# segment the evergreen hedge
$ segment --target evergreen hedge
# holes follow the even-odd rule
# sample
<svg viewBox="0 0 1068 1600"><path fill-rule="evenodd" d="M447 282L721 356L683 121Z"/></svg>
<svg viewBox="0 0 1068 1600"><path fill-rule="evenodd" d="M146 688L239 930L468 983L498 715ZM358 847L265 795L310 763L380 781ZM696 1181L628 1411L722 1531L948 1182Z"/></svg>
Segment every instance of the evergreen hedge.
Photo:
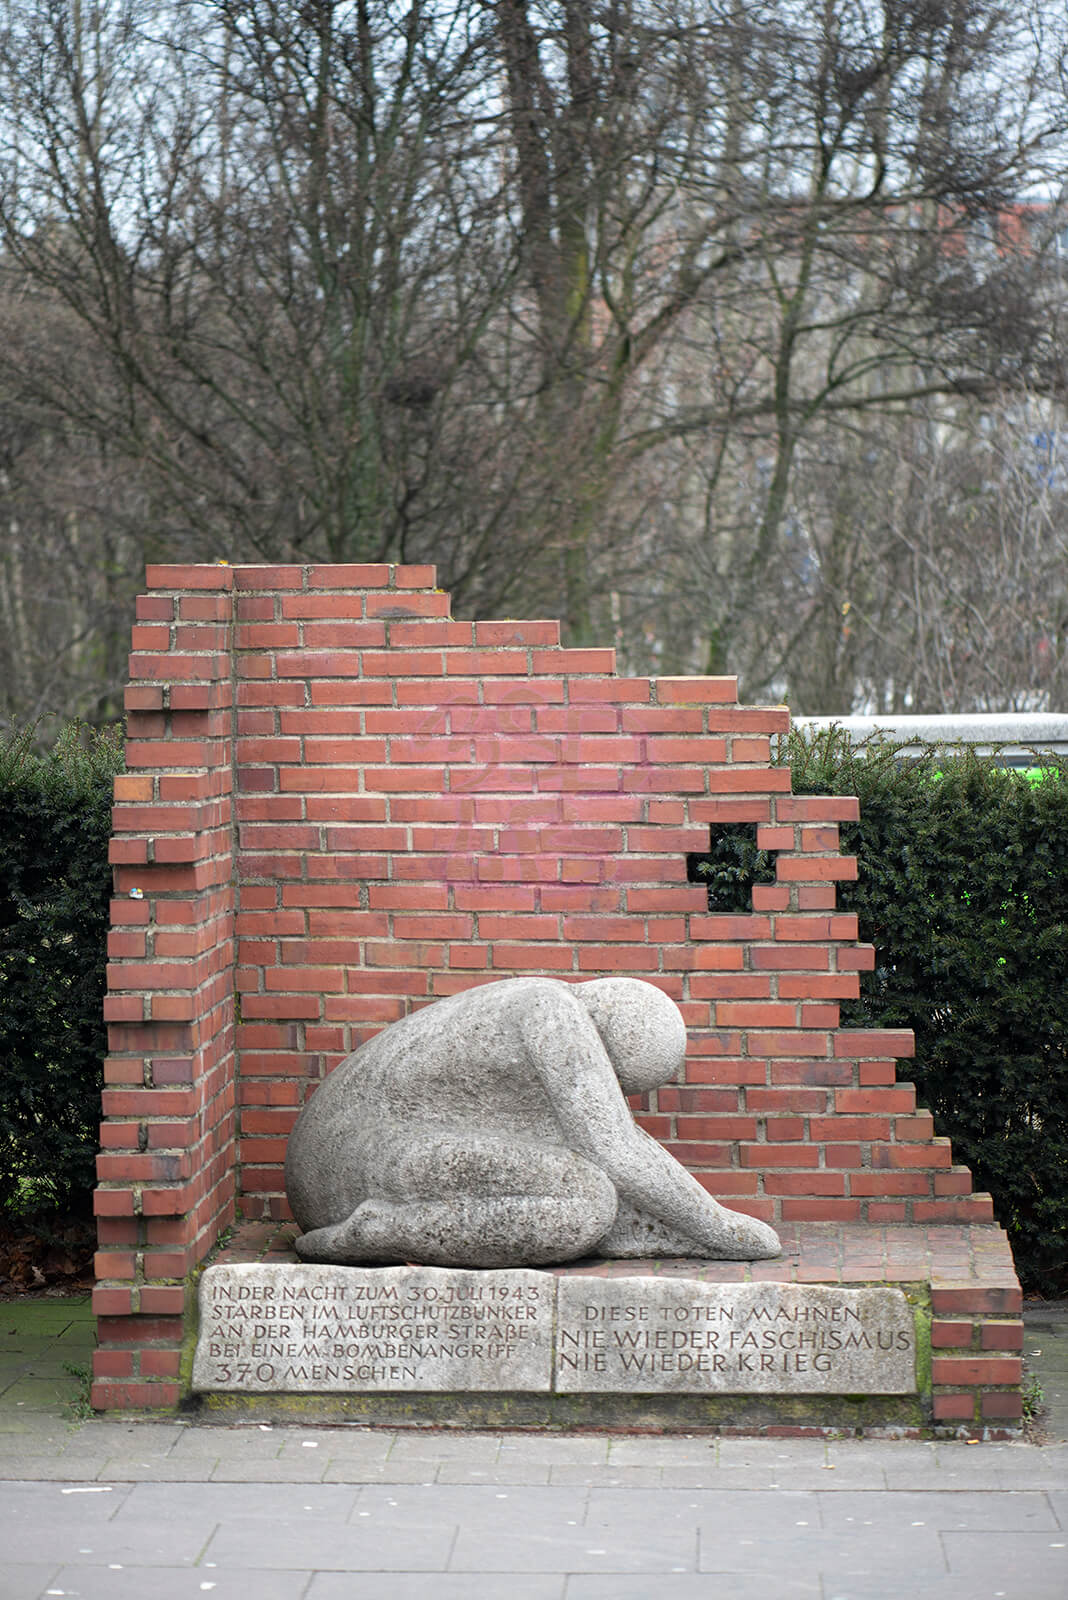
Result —
<svg viewBox="0 0 1068 1600"><path fill-rule="evenodd" d="M35 753L33 727L16 730L0 747L0 1210L25 1216L45 1212L89 1214L99 1133L102 1063L107 1041L102 1017L111 872L108 862L113 776L121 767L121 746L112 736L87 732L75 725L65 729L50 753Z"/></svg>
<svg viewBox="0 0 1068 1600"><path fill-rule="evenodd" d="M1068 1289L1068 761L1050 761L1039 783L969 752L951 759L934 751L906 760L891 742L871 741L858 753L838 729L809 738L794 734L781 756L791 764L794 792L858 794L862 820L842 826L842 849L860 857L860 880L840 886L840 905L858 913L861 937L876 946L878 967L861 978L861 998L842 1006L842 1023L850 1027L912 1027L917 1037L916 1059L901 1066L981 1187L992 1191L1000 1220L1008 1227L1024 1285L1050 1294ZM121 768L121 748L112 738L69 728L46 756L34 753L32 729L19 731L0 746L0 1120L0 1208L87 1211L91 1201L105 1032L101 1018L111 873L107 861L113 774ZM706 882L714 909L747 908L751 884L771 877L774 862L756 849L754 829L717 829L709 853L690 858L691 876Z"/></svg>
<svg viewBox="0 0 1068 1600"><path fill-rule="evenodd" d="M900 1065L901 1076L917 1083L919 1103L933 1111L938 1131L952 1138L956 1158L970 1166L978 1188L993 1193L997 1215L1010 1234L1021 1279L1032 1290L1056 1294L1068 1291L1068 762L1043 757L1040 781L968 751L950 757L931 748L915 759L903 756L904 745L877 739L855 749L839 728L808 736L794 734L780 756L791 764L794 793L858 795L860 823L842 825L842 849L859 859L859 880L840 885L839 905L858 914L860 937L876 947L877 969L861 976L861 999L841 1006L845 1027L910 1027L916 1034L916 1057ZM716 830L710 855L691 858L691 876L710 883L710 905L723 910L743 879L746 887L767 877L766 853L757 851L753 830Z"/></svg>

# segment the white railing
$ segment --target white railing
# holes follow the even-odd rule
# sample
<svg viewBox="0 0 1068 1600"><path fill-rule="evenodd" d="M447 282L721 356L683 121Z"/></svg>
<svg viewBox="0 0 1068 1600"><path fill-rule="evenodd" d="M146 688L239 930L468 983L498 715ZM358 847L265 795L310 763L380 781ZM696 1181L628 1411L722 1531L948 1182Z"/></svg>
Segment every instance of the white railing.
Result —
<svg viewBox="0 0 1068 1600"><path fill-rule="evenodd" d="M1068 755L1068 714L1048 713L975 713L954 715L858 715L837 717L799 716L792 718L792 726L799 731L826 729L836 724L857 744L878 733L896 741L915 741L916 754L922 746L933 745L948 749L972 746L978 754L989 754L996 750L1008 765L1029 765L1034 751Z"/></svg>

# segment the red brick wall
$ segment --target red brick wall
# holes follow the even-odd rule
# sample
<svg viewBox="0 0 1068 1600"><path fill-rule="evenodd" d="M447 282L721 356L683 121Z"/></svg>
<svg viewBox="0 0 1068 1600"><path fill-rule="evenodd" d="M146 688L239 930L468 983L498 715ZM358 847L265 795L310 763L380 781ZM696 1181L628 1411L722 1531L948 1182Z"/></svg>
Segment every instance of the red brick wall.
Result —
<svg viewBox="0 0 1068 1600"><path fill-rule="evenodd" d="M1022 1296L1018 1286L987 1287L971 1282L954 1285L932 1285L932 1420L945 1426L984 1427L995 1430L1018 1425L1022 1414L1021 1378L1024 1325L1021 1318Z"/></svg>
<svg viewBox="0 0 1068 1600"><path fill-rule="evenodd" d="M127 692L127 772L115 780L114 832L111 845L114 879L105 1016L109 1036L96 1198L99 1246L94 1300L101 1346L95 1357L98 1405L167 1404L177 1398L178 1347L182 1338L185 1278L235 1216L236 1172L233 967L235 951L232 783L231 572L223 567L149 571L151 592L138 600Z"/></svg>
<svg viewBox="0 0 1068 1600"><path fill-rule="evenodd" d="M280 1174L286 1136L310 1086L377 1029L440 995L520 972L578 979L615 971L654 981L682 1005L691 1041L684 1082L654 1094L640 1118L721 1200L771 1221L987 1221L991 1211L895 1074L895 1058L912 1053L909 1034L841 1031L838 1006L873 960L851 917L835 911L837 880L855 876L855 860L838 855L838 823L857 814L855 800L791 796L788 770L769 764L769 737L788 726L784 708L738 708L734 679L618 678L611 649L561 649L556 622L456 622L426 566L150 567L130 660L128 773L117 783L115 912L108 1017L112 1030L101 1166L98 1310L121 1319L177 1316L183 1277L232 1215L234 1177L246 1216L287 1216ZM760 844L777 851L777 883L755 889L751 914L709 916L704 888L687 883L686 853L707 849L711 824L754 823ZM98 1404L168 1403L170 1372L147 1370L130 1322L105 1324Z"/></svg>

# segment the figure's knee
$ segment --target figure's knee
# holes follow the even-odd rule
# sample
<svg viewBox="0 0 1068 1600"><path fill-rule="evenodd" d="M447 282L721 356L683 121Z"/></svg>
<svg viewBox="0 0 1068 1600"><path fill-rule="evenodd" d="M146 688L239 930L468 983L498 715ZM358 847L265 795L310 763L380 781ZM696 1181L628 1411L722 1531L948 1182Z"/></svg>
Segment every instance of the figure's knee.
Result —
<svg viewBox="0 0 1068 1600"><path fill-rule="evenodd" d="M434 1265L483 1268L549 1265L589 1255L611 1224L617 1202L614 1192L599 1195L595 1204L586 1196L454 1196L449 1203L390 1208L389 1228L395 1250L405 1259L416 1258Z"/></svg>
<svg viewBox="0 0 1068 1600"><path fill-rule="evenodd" d="M431 1265L483 1267L550 1264L589 1254L614 1223L618 1202L615 1185L601 1168L564 1146L480 1137L457 1137L421 1126L407 1129L403 1141L383 1141L369 1166L367 1188L348 1212L302 1236L297 1251L305 1260L359 1263L419 1260Z"/></svg>
<svg viewBox="0 0 1068 1600"><path fill-rule="evenodd" d="M442 1134L438 1129L420 1127L406 1129L402 1138L382 1141L368 1175L366 1198L382 1198L394 1202L470 1196L572 1196L580 1192L591 1199L614 1192L614 1187L603 1171L564 1145L505 1138L491 1133L471 1132Z"/></svg>
<svg viewBox="0 0 1068 1600"><path fill-rule="evenodd" d="M304 1260L359 1263L418 1260L430 1265L483 1268L552 1264L589 1254L612 1226L618 1202L614 1186L603 1172L582 1161L582 1170L572 1167L569 1182L542 1193L474 1193L452 1190L447 1197L399 1199L371 1198L362 1202L348 1218L300 1237L296 1251Z"/></svg>

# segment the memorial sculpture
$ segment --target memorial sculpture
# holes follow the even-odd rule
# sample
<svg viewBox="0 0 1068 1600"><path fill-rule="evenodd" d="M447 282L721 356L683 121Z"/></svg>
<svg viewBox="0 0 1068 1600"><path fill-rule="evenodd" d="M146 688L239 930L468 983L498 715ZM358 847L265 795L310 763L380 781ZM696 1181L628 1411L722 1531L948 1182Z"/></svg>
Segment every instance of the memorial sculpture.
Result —
<svg viewBox="0 0 1068 1600"><path fill-rule="evenodd" d="M685 1026L676 1004L653 985L629 978L605 978L578 984L533 977L506 979L438 1001L385 1029L344 1060L314 1093L292 1129L286 1160L286 1190L301 1233L295 1248L303 1261L344 1264L415 1263L434 1266L488 1268L547 1265L590 1255L617 1257L665 1256L749 1260L778 1256L779 1240L770 1226L717 1204L668 1152L637 1126L624 1097L663 1085L678 1073L685 1055Z"/></svg>

